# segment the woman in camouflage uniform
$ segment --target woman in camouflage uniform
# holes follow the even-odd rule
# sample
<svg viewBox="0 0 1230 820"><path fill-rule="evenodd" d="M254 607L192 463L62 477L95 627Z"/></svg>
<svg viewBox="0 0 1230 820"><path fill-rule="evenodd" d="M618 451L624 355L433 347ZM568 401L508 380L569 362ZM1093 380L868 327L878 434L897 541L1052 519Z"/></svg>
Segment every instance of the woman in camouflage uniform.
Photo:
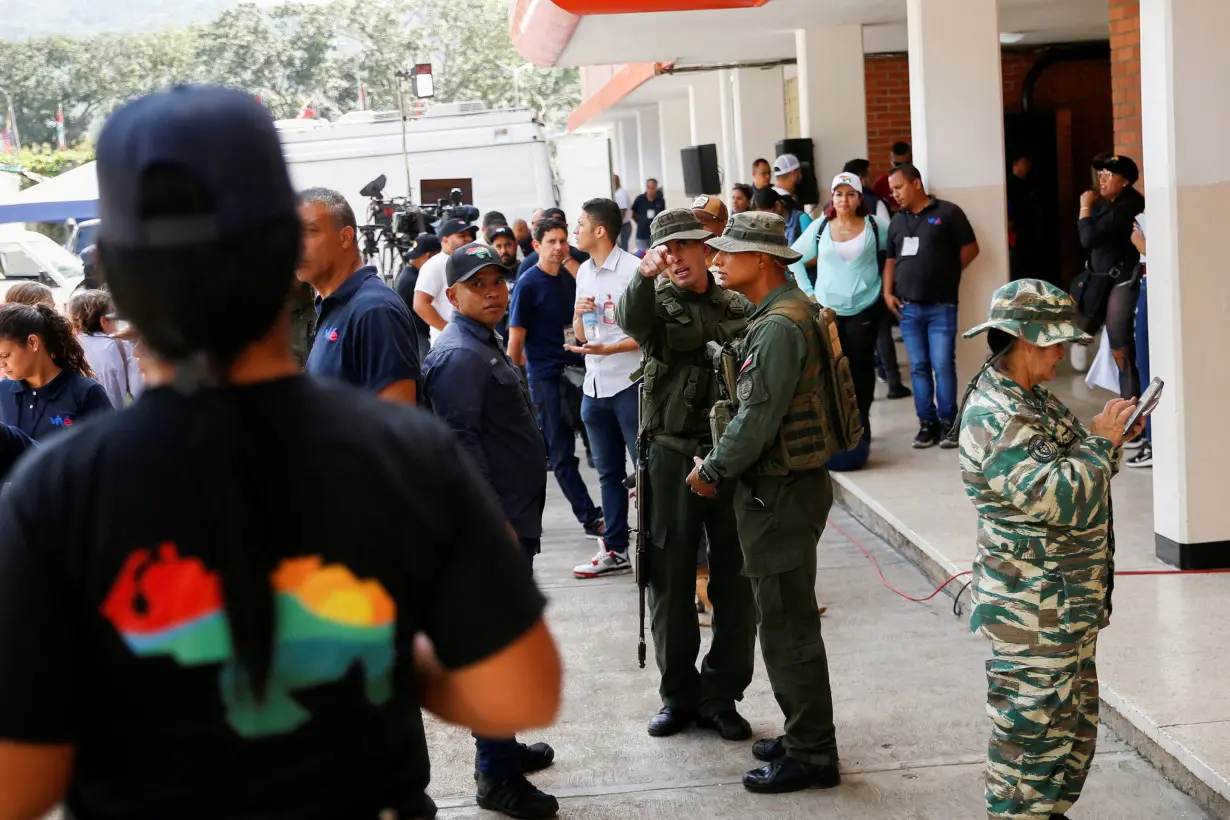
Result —
<svg viewBox="0 0 1230 820"><path fill-rule="evenodd" d="M1092 339L1074 325L1075 305L1066 293L1040 280L1020 280L1001 287L993 298L988 321L964 334L967 339L987 331L992 356L969 387L960 433L961 465L965 487L979 513L978 550L974 565L972 628L991 640L993 656L987 663L988 713L993 722L986 772L987 818L1019 820L1061 820L1080 795L1095 748L1099 713L1095 653L1098 631L1108 624L1113 576L1110 482L1121 464L1124 426L1136 402L1114 399L1085 427L1042 383L1053 379L1066 342L1088 344Z"/></svg>

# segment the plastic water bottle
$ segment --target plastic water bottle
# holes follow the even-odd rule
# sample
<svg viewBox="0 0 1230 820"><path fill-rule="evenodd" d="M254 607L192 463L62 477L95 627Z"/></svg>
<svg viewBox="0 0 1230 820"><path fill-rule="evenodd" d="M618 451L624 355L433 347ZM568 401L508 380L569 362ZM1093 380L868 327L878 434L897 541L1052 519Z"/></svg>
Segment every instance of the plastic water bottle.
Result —
<svg viewBox="0 0 1230 820"><path fill-rule="evenodd" d="M593 343L599 339L599 328L598 315L596 311L587 312L582 316L586 340Z"/></svg>

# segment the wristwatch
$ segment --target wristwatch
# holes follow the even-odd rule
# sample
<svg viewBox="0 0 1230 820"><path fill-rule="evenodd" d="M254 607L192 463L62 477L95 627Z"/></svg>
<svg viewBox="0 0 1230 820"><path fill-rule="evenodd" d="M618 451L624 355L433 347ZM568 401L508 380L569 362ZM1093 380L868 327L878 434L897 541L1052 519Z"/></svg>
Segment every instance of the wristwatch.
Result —
<svg viewBox="0 0 1230 820"><path fill-rule="evenodd" d="M710 476L707 472L703 464L697 467L698 476L703 483L712 485L717 483L717 479Z"/></svg>

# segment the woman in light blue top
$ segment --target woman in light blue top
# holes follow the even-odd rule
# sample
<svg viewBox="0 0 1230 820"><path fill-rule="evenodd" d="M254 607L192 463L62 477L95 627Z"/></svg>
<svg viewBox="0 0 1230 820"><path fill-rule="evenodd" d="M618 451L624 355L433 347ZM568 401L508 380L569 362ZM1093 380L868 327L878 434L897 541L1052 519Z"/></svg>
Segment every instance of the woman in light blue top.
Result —
<svg viewBox="0 0 1230 820"><path fill-rule="evenodd" d="M853 174L843 173L836 176L831 184L832 200L823 217L812 224L791 247L804 257L790 268L800 287L815 301L834 310L842 347L849 361L865 432L864 438L857 449L843 454L829 464L830 469L856 469L865 463L869 454L870 434L869 414L875 387L875 355L878 332L886 314L882 296L881 272L888 236L888 223L870 215L862 201L862 181Z"/></svg>

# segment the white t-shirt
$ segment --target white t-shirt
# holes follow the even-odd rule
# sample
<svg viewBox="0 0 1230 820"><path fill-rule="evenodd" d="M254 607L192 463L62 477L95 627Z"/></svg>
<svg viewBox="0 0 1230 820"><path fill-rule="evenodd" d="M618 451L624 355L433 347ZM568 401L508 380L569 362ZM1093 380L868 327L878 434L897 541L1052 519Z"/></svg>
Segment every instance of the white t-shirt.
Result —
<svg viewBox="0 0 1230 820"><path fill-rule="evenodd" d="M861 254L866 246L866 239L861 232L858 236L846 241L833 241L833 248L840 258L847 263L851 262Z"/></svg>
<svg viewBox="0 0 1230 820"><path fill-rule="evenodd" d="M415 285L415 293L421 292L429 294L432 298L432 304L435 309L446 322L451 321L453 310L452 306L447 297L447 273L446 268L449 255L445 253L440 253L433 257L424 264ZM442 331L432 327L430 331L430 341L433 346Z"/></svg>
<svg viewBox="0 0 1230 820"><path fill-rule="evenodd" d="M624 211L624 216L623 220L624 224L630 224L634 222L634 217L631 208L631 202L628 193L624 188L620 187L615 192L614 200L620 209Z"/></svg>
<svg viewBox="0 0 1230 820"><path fill-rule="evenodd" d="M598 338L586 341L612 345L629 337L615 320L616 307L634 277L638 275L640 260L634 255L615 247L601 269L596 269L592 259L585 262L579 268L576 280L576 297L592 296L598 308ZM607 398L633 386L631 375L639 368L641 357L639 350L608 355L585 355L586 375L583 389L586 395L596 398Z"/></svg>
<svg viewBox="0 0 1230 820"><path fill-rule="evenodd" d="M113 338L105 334L79 334L78 338L91 369L106 392L114 407L123 408L130 393L134 398L142 393L143 381L131 343Z"/></svg>
<svg viewBox="0 0 1230 820"><path fill-rule="evenodd" d="M1146 212L1142 212L1136 217L1135 221L1142 233L1147 239ZM1146 255L1141 253L1140 258L1140 262L1143 264L1147 264Z"/></svg>

